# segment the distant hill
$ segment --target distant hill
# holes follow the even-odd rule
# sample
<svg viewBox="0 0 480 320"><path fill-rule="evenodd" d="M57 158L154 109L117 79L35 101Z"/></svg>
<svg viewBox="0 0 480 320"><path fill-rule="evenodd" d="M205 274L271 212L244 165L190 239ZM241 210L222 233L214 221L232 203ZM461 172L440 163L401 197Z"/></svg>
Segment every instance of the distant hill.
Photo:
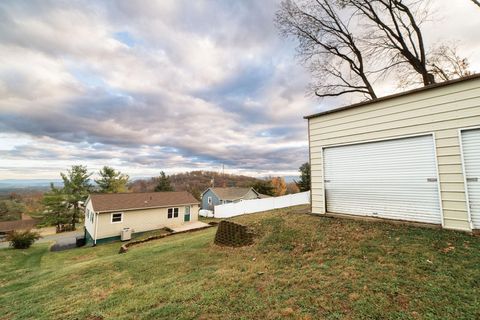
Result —
<svg viewBox="0 0 480 320"><path fill-rule="evenodd" d="M52 182L59 187L63 186L62 180L56 179L0 179L0 198L4 198L12 193L23 194L29 194L39 192L47 192L50 188L50 183Z"/></svg>
<svg viewBox="0 0 480 320"><path fill-rule="evenodd" d="M260 179L242 175L224 174L208 171L192 171L190 172L174 174L169 176L172 185L176 191L188 191L194 195L198 200L202 192L213 185L219 187L223 186L228 187L248 187ZM129 184L129 190L133 192L146 192L153 191L158 182L157 177L146 179L139 179L135 180Z"/></svg>
<svg viewBox="0 0 480 320"><path fill-rule="evenodd" d="M174 174L169 176L173 187L177 191L188 191L199 199L202 192L213 185L219 187L248 187L261 179L244 175L226 174L222 174L218 172L206 171L192 171L190 172ZM27 194L39 192L47 192L50 188L51 181L58 187L62 187L64 182L60 179L0 179L0 197L6 197L11 193ZM146 192L153 191L158 182L156 177L151 178L145 177L133 179L129 184L129 191L134 192ZM285 179L288 185L294 184L293 180L299 177L287 176ZM290 193L299 192L298 191L288 192Z"/></svg>
<svg viewBox="0 0 480 320"><path fill-rule="evenodd" d="M14 188L18 189L23 188L36 188L49 187L51 182L52 182L57 186L63 185L63 181L60 179L0 179L0 188Z"/></svg>

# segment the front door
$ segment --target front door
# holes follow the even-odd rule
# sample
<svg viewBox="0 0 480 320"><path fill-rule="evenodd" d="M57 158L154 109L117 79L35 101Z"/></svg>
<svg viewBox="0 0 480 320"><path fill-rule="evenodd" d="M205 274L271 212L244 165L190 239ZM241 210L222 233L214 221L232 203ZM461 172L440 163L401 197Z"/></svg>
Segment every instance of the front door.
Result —
<svg viewBox="0 0 480 320"><path fill-rule="evenodd" d="M185 208L184 221L186 222L190 221L190 206L185 206Z"/></svg>

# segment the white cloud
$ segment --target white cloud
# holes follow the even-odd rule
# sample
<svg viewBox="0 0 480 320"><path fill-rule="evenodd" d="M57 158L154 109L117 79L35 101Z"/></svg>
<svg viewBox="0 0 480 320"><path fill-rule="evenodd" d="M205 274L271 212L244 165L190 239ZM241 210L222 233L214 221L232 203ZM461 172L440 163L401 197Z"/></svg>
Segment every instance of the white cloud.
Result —
<svg viewBox="0 0 480 320"><path fill-rule="evenodd" d="M295 174L299 165L308 159L305 115L341 104L348 100L325 100L321 103L305 94L310 75L295 60L294 43L279 37L272 22L278 1L175 1L135 1L100 2L88 1L72 2L26 1L4 2L0 4L0 141L0 177L57 177L56 173L75 163L84 163L96 170L107 163L136 176L155 174L161 169L171 172L190 169L218 169L223 162L233 172L256 174ZM462 40L473 66L478 66L478 34L464 30L478 27L471 9L464 5L450 5L454 17L446 11L441 12L452 22L429 26L425 34ZM444 0L435 4L440 8L451 3ZM468 22L462 23L462 15L468 15ZM123 43L120 34L129 39ZM392 86L385 86L386 93Z"/></svg>

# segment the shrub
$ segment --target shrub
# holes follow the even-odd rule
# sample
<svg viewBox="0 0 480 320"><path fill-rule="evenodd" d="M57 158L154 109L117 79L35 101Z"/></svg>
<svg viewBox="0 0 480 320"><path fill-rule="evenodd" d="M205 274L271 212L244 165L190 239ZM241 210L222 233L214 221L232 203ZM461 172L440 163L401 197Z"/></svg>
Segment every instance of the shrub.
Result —
<svg viewBox="0 0 480 320"><path fill-rule="evenodd" d="M16 231L14 230L7 235L6 240L10 242L10 246L16 249L26 249L30 247L35 241L41 238L40 234L36 232L33 232L29 230L21 231Z"/></svg>

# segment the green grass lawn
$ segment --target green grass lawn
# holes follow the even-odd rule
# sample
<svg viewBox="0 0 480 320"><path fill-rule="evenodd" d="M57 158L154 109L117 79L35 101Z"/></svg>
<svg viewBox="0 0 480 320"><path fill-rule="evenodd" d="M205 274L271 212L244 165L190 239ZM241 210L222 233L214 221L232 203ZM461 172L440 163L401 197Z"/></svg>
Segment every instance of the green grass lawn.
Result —
<svg viewBox="0 0 480 320"><path fill-rule="evenodd" d="M0 249L0 319L286 319L480 319L480 238L457 232L359 221L324 218L281 210L278 211L239 217L234 220L250 225L258 235L253 246L241 248L216 247L213 243L216 228L173 236L133 247L127 254L118 255L119 243L52 253L46 245L36 245L27 250Z"/></svg>

